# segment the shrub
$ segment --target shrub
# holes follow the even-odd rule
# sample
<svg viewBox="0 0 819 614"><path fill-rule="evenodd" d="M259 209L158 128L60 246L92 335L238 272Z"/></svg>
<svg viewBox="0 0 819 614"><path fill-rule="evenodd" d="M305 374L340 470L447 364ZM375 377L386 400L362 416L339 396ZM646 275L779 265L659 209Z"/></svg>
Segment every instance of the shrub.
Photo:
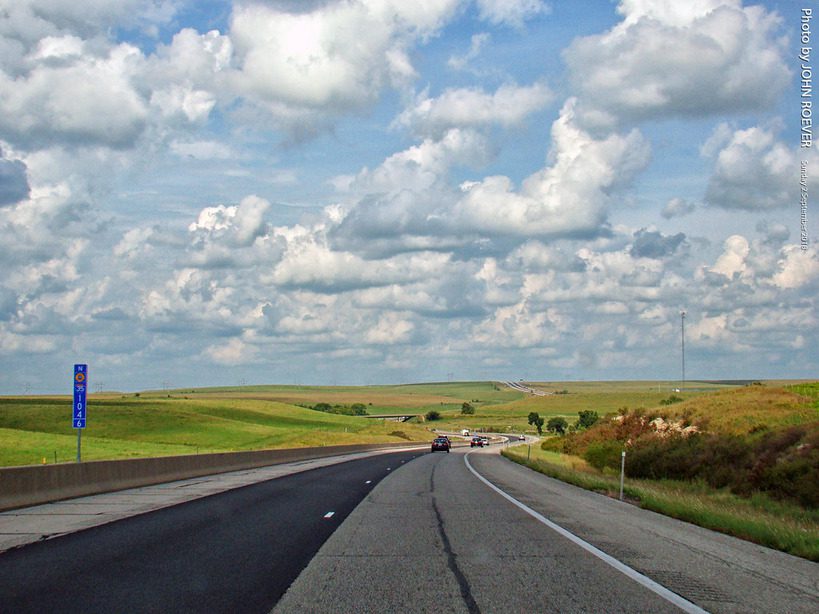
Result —
<svg viewBox="0 0 819 614"><path fill-rule="evenodd" d="M592 466L601 471L605 468L619 469L621 460L621 454L623 447L621 443L616 441L606 441L602 442L596 442L589 445L583 455L583 458Z"/></svg>
<svg viewBox="0 0 819 614"><path fill-rule="evenodd" d="M767 433L759 440L754 448L756 459L750 473L750 483L753 488L768 492L776 498L795 500L806 507L819 507L819 428L792 427L777 433Z"/></svg>
<svg viewBox="0 0 819 614"><path fill-rule="evenodd" d="M559 438L551 437L543 440L540 445L541 449L546 451L559 452L563 452L563 441Z"/></svg>
<svg viewBox="0 0 819 614"><path fill-rule="evenodd" d="M657 437L644 437L634 444L627 452L626 465L626 474L632 477L654 479L670 479L687 480L699 476L700 460L704 443L702 437L695 435L687 437L676 436L665 439Z"/></svg>
<svg viewBox="0 0 819 614"><path fill-rule="evenodd" d="M352 415L367 415L366 406L361 403L353 403L350 408Z"/></svg>
<svg viewBox="0 0 819 614"><path fill-rule="evenodd" d="M433 421L441 419L441 413L435 410L431 410L425 414L425 418L429 421Z"/></svg>
<svg viewBox="0 0 819 614"><path fill-rule="evenodd" d="M475 414L475 408L470 403L466 402L465 401L462 405L461 410L461 414L467 415L471 415Z"/></svg>

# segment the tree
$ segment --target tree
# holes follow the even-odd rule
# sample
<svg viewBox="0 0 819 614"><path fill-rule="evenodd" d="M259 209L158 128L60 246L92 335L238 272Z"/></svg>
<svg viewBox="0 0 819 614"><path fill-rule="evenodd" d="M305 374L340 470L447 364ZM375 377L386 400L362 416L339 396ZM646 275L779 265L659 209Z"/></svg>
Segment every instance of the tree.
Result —
<svg viewBox="0 0 819 614"><path fill-rule="evenodd" d="M548 421L547 425L547 429L549 432L556 433L562 435L565 433L568 426L568 422L564 418L560 417L553 417Z"/></svg>
<svg viewBox="0 0 819 614"><path fill-rule="evenodd" d="M599 417L597 412L592 410L585 410L578 412L579 419L577 421L575 427L578 429L586 429L590 427L598 421Z"/></svg>
<svg viewBox="0 0 819 614"><path fill-rule="evenodd" d="M461 414L467 415L471 415L475 414L475 408L470 403L466 402L463 402L461 410Z"/></svg>
<svg viewBox="0 0 819 614"><path fill-rule="evenodd" d="M537 430L539 435L542 435L542 428L544 423L544 419L540 417L537 412L530 412L528 416L528 424L535 426Z"/></svg>
<svg viewBox="0 0 819 614"><path fill-rule="evenodd" d="M432 411L427 412L425 416L426 420L430 421L439 420L441 417L441 413L435 410L430 410Z"/></svg>

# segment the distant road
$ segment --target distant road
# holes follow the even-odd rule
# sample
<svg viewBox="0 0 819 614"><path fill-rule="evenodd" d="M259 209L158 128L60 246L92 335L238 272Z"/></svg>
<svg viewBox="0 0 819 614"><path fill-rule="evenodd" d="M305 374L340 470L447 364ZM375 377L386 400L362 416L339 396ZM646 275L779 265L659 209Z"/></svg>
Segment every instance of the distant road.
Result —
<svg viewBox="0 0 819 614"><path fill-rule="evenodd" d="M420 454L416 451L380 455L286 476L218 494L0 553L0 613L67 613L162 612L209 613L268 612L330 534L378 482L403 463Z"/></svg>
<svg viewBox="0 0 819 614"><path fill-rule="evenodd" d="M512 381L503 382L506 386L518 391L530 394L537 396L545 396L549 394L541 390L532 388L520 383Z"/></svg>

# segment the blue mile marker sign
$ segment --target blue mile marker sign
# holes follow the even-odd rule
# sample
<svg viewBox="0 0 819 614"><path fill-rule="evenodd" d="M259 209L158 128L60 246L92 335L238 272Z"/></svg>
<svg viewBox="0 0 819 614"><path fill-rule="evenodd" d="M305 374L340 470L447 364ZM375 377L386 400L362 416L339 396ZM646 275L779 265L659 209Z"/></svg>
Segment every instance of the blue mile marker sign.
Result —
<svg viewBox="0 0 819 614"><path fill-rule="evenodd" d="M86 395L88 383L88 370L86 364L74 364L73 395L73 401L72 420L73 428L82 429L86 427Z"/></svg>

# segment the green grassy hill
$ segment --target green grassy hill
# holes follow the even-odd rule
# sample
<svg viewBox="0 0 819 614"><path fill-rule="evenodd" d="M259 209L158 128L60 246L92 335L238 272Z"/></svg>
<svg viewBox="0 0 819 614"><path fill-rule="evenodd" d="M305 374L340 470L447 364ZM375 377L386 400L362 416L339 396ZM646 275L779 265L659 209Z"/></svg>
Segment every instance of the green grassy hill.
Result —
<svg viewBox="0 0 819 614"><path fill-rule="evenodd" d="M423 441L431 439L432 435L423 425L393 422L326 413L274 401L250 399L224 394L220 397L192 398L168 396L164 398L136 396L118 397L90 395L88 405L88 426L82 434L82 454L84 460L138 457L229 451L380 442ZM66 462L76 459L77 434L71 425L71 402L69 398L37 398L0 398L0 466L33 464L43 462Z"/></svg>
<svg viewBox="0 0 819 614"><path fill-rule="evenodd" d="M278 385L165 390L134 394L106 393L89 395L87 428L83 433L83 458L87 460L274 448L432 439L431 429L458 431L464 428L493 431L535 432L527 422L529 412L538 412L541 417L563 416L572 424L581 410L595 410L601 416L624 407L655 408L672 393L674 382L543 382L527 384L545 394L531 396L496 382L457 382L355 387L291 386ZM70 397L0 397L0 466L55 462L70 462L76 458L76 431L70 427ZM673 407L712 416L712 425L727 423L755 426L761 421L788 421L804 419L805 406L792 403L792 399L814 391L809 387L784 393L766 388L691 382L691 388L680 394L686 400ZM348 408L355 404L363 405L369 415L404 413L422 416L433 410L440 414L440 420L401 423L320 412L309 409L319 403ZM462 415L461 406L466 401L476 409L474 415ZM764 404L748 404L747 394L764 399ZM745 417L743 408L753 409Z"/></svg>

